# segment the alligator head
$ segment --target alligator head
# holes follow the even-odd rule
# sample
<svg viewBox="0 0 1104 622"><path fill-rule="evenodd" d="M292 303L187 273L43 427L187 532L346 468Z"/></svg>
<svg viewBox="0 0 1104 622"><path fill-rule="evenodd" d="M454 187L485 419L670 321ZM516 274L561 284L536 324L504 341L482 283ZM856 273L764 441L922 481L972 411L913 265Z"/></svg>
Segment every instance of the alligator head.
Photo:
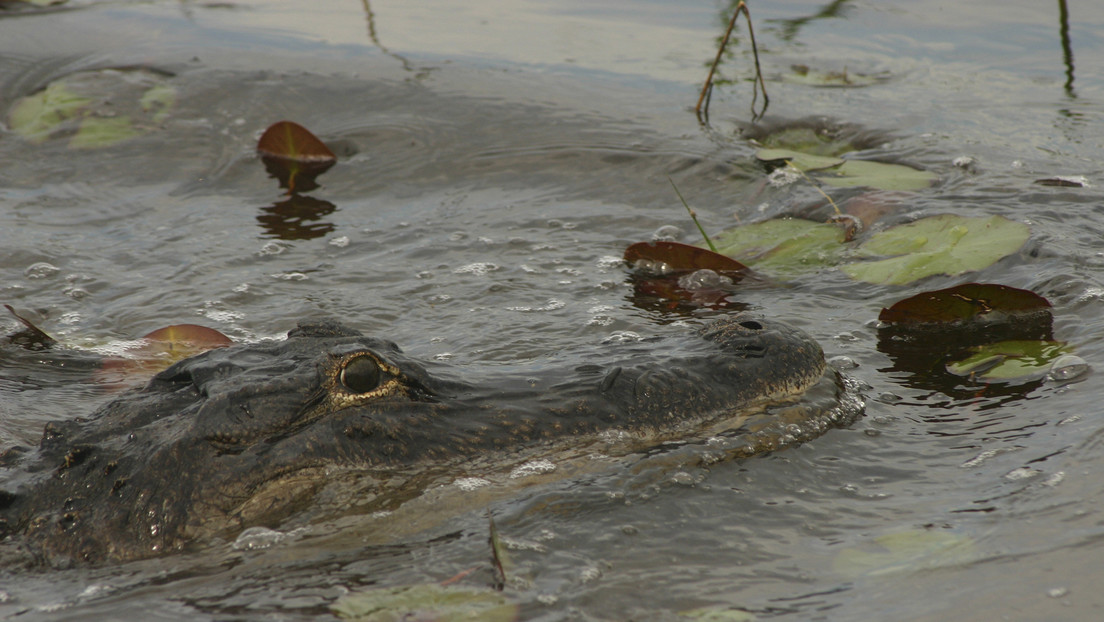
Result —
<svg viewBox="0 0 1104 622"><path fill-rule="evenodd" d="M690 336L602 346L524 365L449 370L444 364L415 362L390 341L368 337L334 322L302 323L283 341L216 349L180 362L155 376L146 387L124 394L89 417L49 424L37 449L13 448L0 455L0 533L23 534L26 542L53 564L68 558L93 562L147 557L185 548L189 543L259 525L272 526L307 507L334 469L388 470L428 465L493 452L515 452L564 438L593 436L607 430L642 432L684 429L687 422L707 422L766 402L793 398L829 374L819 345L801 331L767 320L738 317L715 321Z"/></svg>

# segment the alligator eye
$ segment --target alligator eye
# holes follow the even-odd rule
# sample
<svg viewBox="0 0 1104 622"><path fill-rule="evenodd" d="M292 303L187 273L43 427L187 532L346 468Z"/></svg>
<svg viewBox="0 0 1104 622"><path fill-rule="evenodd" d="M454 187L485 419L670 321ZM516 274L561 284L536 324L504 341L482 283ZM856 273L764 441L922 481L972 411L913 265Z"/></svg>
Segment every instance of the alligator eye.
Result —
<svg viewBox="0 0 1104 622"><path fill-rule="evenodd" d="M381 371L379 365L370 356L360 356L349 361L342 370L340 374L340 381L347 389L355 393L364 393L374 390L379 386L381 378Z"/></svg>

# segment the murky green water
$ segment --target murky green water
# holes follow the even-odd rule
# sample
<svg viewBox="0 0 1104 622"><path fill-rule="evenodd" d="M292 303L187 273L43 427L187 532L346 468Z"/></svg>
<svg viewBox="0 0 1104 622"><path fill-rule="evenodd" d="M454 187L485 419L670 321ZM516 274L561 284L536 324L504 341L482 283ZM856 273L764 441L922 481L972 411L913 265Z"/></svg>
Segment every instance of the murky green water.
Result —
<svg viewBox="0 0 1104 622"><path fill-rule="evenodd" d="M710 230L791 211L820 198L806 183L772 188L737 129L750 119L750 83L717 90L707 131L691 111L728 9L713 2L420 3L331 1L310 3L74 2L58 11L0 13L0 110L56 79L110 67L129 71L94 78L120 94L126 81L170 87L176 100L143 134L112 147L72 148L70 134L32 145L7 129L0 135L0 301L34 314L42 326L75 346L100 347L178 322L204 323L242 341L277 337L304 316L329 315L393 339L414 355L464 365L502 365L598 343L619 331L670 335L721 311L674 312L636 297L619 258L626 246L675 225L691 243L697 238L667 180L673 180ZM978 393L933 383L880 350L875 320L881 307L915 293L976 279L1030 289L1054 303L1054 335L1095 368L1104 355L1102 227L1104 164L1104 8L1071 1L1065 30L1056 2L772 2L752 7L771 99L768 122L820 115L883 135L863 156L904 162L939 174L939 184L920 192L874 194L901 218L935 214L1000 215L1030 225L1031 239L1021 251L976 274L892 287L857 284L834 269L801 276L790 287L741 290L733 302L804 327L865 387L867 416L852 427L771 456L699 469L603 470L539 484L488 502L458 494L426 506L446 517L419 530L400 528L383 516L347 519L319 535L296 535L258 551L231 548L99 569L0 573L0 615L17 619L319 619L341 596L370 587L438 582L476 566L465 585L489 583L486 507L510 546L514 570L504 593L528 619L666 620L703 607L720 619L849 620L1083 620L1099 618L1104 452L1097 378ZM108 398L78 370L51 369L22 358L0 371L0 446L35 441L46 421L89 413ZM312 192L312 209L291 219L272 207L283 197L253 153L260 131L281 118L303 123L333 147L341 159ZM862 88L823 88L794 81L793 65L879 78ZM752 63L744 44L723 71L746 80ZM1050 187L1035 180L1083 175L1088 187ZM137 65L156 71L136 79Z"/></svg>

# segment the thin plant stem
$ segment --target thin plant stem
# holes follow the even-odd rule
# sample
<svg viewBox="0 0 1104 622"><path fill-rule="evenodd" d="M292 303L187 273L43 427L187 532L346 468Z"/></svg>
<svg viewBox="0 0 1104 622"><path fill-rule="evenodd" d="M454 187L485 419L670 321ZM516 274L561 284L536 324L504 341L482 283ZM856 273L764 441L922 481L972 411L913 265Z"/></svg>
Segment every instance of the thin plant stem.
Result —
<svg viewBox="0 0 1104 622"><path fill-rule="evenodd" d="M753 121L762 117L770 103L761 69L755 37L748 7L745 2L741 0L734 11L703 86L694 110L701 124L708 123L708 109L712 91L714 74L720 63L738 17L742 12L747 20L756 73L756 79L751 108ZM756 108L758 93L761 89L764 102L761 110L757 113Z"/></svg>

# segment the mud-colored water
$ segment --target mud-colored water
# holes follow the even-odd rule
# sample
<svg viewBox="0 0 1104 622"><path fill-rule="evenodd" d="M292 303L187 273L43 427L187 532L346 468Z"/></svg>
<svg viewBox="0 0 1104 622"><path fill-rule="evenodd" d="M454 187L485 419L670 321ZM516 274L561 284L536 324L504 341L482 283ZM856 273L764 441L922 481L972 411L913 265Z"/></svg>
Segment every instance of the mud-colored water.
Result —
<svg viewBox="0 0 1104 622"><path fill-rule="evenodd" d="M175 90L174 104L141 135L113 146L73 148L70 134L31 144L6 127L0 135L0 300L24 311L73 348L105 348L171 323L204 323L240 341L276 338L302 317L328 315L397 341L412 355L461 365L503 365L599 343L621 332L673 335L728 309L675 310L640 299L619 259L625 247L663 230L691 243L698 239L667 179L674 181L710 231L799 209L821 196L806 183L772 187L739 130L750 121L750 57L742 44L723 71L742 80L716 91L707 128L691 112L728 8L712 3L584 2L327 2L75 2L49 9L0 11L0 111L63 76L83 75L110 94L157 85ZM935 214L1000 215L1029 225L1032 236L1022 250L977 273L897 286L863 285L832 268L805 274L783 287L750 288L732 295L732 304L809 330L868 396L865 419L805 445L755 459L699 467L609 468L541 481L494 499L445 493L414 505L449 517L418 530L398 527L382 516L346 517L323 532L263 540L264 548L232 547L96 569L0 571L0 616L15 619L326 619L339 598L369 587L438 583L473 567L467 586L490 583L487 510L511 549L512 570L503 593L527 619L668 620L702 608L719 619L846 620L1086 620L1100 618L1104 449L1098 377L988 389L934 381L880 348L876 320L880 308L909 295L973 280L1030 289L1053 303L1053 334L1096 369L1104 356L1104 261L1101 254L1104 169L1104 9L1087 2L1058 2L774 2L752 7L770 98L768 124L815 116L858 126L878 139L861 156L907 163L937 173L939 183L922 191L867 194L902 219ZM50 367L20 355L0 368L0 446L35 442L45 421L90 413L109 397L79 369ZM284 197L253 153L260 131L281 118L303 123L334 148L340 162L320 179L309 209L292 216L273 207ZM792 65L877 78L870 86L827 88L794 81ZM1085 177L1086 187L1052 187L1034 182L1061 175ZM101 117L128 105L105 103Z"/></svg>

